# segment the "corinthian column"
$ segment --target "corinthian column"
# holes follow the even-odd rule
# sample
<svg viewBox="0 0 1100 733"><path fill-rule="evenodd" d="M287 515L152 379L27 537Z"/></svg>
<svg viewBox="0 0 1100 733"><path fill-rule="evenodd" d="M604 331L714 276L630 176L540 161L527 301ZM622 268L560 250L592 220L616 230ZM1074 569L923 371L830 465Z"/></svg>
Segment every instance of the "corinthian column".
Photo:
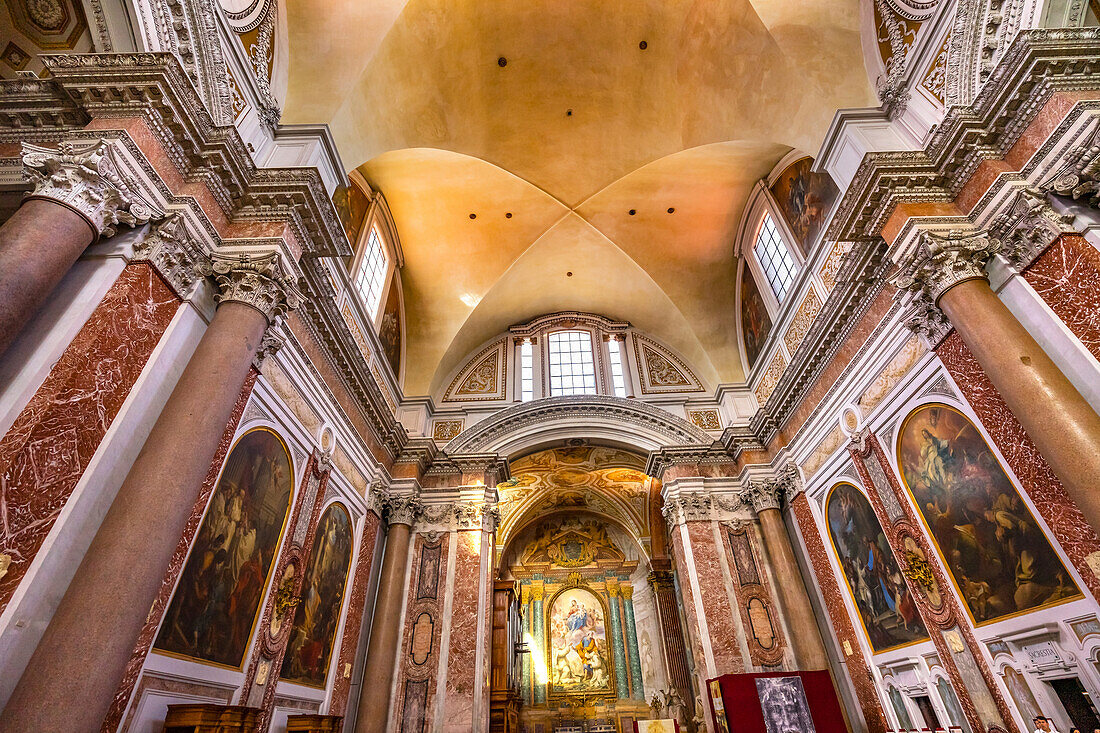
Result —
<svg viewBox="0 0 1100 733"><path fill-rule="evenodd" d="M953 233L945 238L926 233L913 256L906 261L894 285L911 292L922 316L909 325L919 331L924 323L940 322L938 330L941 335L953 326L1093 528L1100 536L1100 492L1096 492L1096 480L1100 473L1100 417L991 289L984 268L991 256L998 251L1000 244L984 233Z"/></svg>
<svg viewBox="0 0 1100 733"><path fill-rule="evenodd" d="M398 496L387 499L385 506L385 518L389 526L373 616L355 725L355 733L383 733L387 729L390 701L402 621L401 614L402 603L405 592L405 571L409 553L411 529L422 509L420 500L413 496Z"/></svg>
<svg viewBox="0 0 1100 733"><path fill-rule="evenodd" d="M119 224L135 225L147 222L153 213L131 189L115 163L111 145L98 140L84 147L64 142L57 150L23 143L24 175L34 183L35 189L0 229L0 350L2 354L87 247L102 237L112 236Z"/></svg>
<svg viewBox="0 0 1100 733"><path fill-rule="evenodd" d="M151 606L245 380L263 343L266 329L280 313L297 304L298 295L286 279L276 255L260 258L218 257L215 264L219 306L111 506L0 719L0 731L62 731L95 729L105 716ZM73 674L82 677L79 685L72 684Z"/></svg>
<svg viewBox="0 0 1100 733"><path fill-rule="evenodd" d="M799 670L828 670L828 659L804 581L795 557L791 540L780 510L782 500L791 484L798 481L797 469L789 465L779 477L751 482L744 496L753 507L758 517L786 620L791 633L791 644Z"/></svg>

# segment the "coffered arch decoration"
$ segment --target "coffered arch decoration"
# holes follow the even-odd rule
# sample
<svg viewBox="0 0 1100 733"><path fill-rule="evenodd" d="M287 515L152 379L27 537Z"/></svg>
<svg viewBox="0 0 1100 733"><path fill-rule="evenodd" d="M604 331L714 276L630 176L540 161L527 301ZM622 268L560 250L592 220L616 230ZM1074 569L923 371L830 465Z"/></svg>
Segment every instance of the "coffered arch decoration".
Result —
<svg viewBox="0 0 1100 733"><path fill-rule="evenodd" d="M639 401L602 395L576 395L550 398L522 403L501 411L464 431L446 445L448 455L484 452L495 452L504 455L519 455L536 448L573 439L582 439L644 452L670 445L710 446L714 439L701 428L664 410Z"/></svg>

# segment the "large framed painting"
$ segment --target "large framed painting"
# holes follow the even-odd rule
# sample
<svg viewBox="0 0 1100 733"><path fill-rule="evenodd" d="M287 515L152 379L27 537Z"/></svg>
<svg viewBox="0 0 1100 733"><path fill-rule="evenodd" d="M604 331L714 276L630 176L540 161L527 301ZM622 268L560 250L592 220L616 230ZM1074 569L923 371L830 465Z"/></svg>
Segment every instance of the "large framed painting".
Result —
<svg viewBox="0 0 1100 733"><path fill-rule="evenodd" d="M830 538L860 620L874 652L878 653L928 639L928 634L890 546L874 511L865 495L852 484L840 483L830 491L826 504L826 515Z"/></svg>
<svg viewBox="0 0 1100 733"><path fill-rule="evenodd" d="M742 267L740 291L741 295L741 323L747 361L749 370L754 365L773 326L767 308L747 262Z"/></svg>
<svg viewBox="0 0 1100 733"><path fill-rule="evenodd" d="M339 186L334 192L332 199L334 207L353 251L357 248L359 233L370 205L370 201L365 193L353 180L348 187Z"/></svg>
<svg viewBox="0 0 1100 733"><path fill-rule="evenodd" d="M390 285L388 296L379 327L379 336L386 359L390 365L395 378L400 379L400 366L401 362L403 325L401 321L400 303L399 299L400 277L395 269Z"/></svg>
<svg viewBox="0 0 1100 733"><path fill-rule="evenodd" d="M982 435L964 414L947 405L935 403L918 407L904 420L897 443L898 461L902 477L975 624L982 624L1080 597L1077 586Z"/></svg>
<svg viewBox="0 0 1100 733"><path fill-rule="evenodd" d="M601 598L586 588L569 588L558 593L548 605L546 631L547 664L550 671L550 694L612 693L614 680L605 625L606 610Z"/></svg>
<svg viewBox="0 0 1100 733"><path fill-rule="evenodd" d="M327 508L319 521L304 577L300 600L296 608L294 626L290 636L281 671L281 678L292 682L321 688L325 687L345 593L352 552L352 531L350 517L342 504L334 503Z"/></svg>
<svg viewBox="0 0 1100 733"><path fill-rule="evenodd" d="M289 509L293 480L292 463L284 441L268 428L256 428L241 435L229 453L155 643L157 651L240 669L247 649Z"/></svg>
<svg viewBox="0 0 1100 733"><path fill-rule="evenodd" d="M808 156L789 165L778 177L770 189L774 199L791 231L798 240L804 253L815 242L839 193L835 184L827 173L816 173L811 170L814 160Z"/></svg>

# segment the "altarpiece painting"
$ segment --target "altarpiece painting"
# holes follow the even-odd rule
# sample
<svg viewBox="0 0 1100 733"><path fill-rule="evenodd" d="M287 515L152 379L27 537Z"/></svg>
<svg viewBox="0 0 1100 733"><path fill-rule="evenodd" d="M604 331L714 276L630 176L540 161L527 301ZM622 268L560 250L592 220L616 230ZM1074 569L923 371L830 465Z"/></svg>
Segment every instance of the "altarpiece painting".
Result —
<svg viewBox="0 0 1100 733"><path fill-rule="evenodd" d="M277 435L264 427L245 432L229 453L155 643L156 650L237 668L241 667L289 508L293 479L291 461L285 445Z"/></svg>
<svg viewBox="0 0 1100 733"><path fill-rule="evenodd" d="M928 635L893 552L869 501L855 486L842 482L831 491L826 506L826 514L830 537L862 624L875 653L927 639Z"/></svg>
<svg viewBox="0 0 1100 733"><path fill-rule="evenodd" d="M346 588L347 577L351 562L352 546L351 520L346 510L341 504L334 504L326 509L319 522L306 569L300 600L296 608L294 625L283 661L280 678L297 683L323 688L326 682Z"/></svg>
<svg viewBox="0 0 1100 733"><path fill-rule="evenodd" d="M919 407L905 419L898 441L898 461L902 476L975 623L985 623L1080 596L1080 592L1046 536L978 429L961 412L945 404L931 404Z"/></svg>
<svg viewBox="0 0 1100 733"><path fill-rule="evenodd" d="M572 588L561 591L552 601L547 616L547 634L551 689L560 693L591 693L612 691L613 685L603 602L592 592L583 588Z"/></svg>

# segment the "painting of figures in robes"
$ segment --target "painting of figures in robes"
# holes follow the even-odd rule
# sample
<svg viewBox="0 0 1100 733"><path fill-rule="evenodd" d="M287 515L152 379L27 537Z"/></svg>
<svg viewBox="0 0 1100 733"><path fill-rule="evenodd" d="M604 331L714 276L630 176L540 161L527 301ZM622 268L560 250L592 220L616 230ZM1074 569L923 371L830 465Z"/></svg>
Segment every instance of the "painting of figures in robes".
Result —
<svg viewBox="0 0 1100 733"><path fill-rule="evenodd" d="M326 682L345 593L352 552L352 533L349 515L342 505L334 504L326 509L319 522L314 539L313 548L308 560L299 603L296 608L294 625L283 661L281 677L292 682L323 688Z"/></svg>
<svg viewBox="0 0 1100 733"><path fill-rule="evenodd" d="M946 405L932 404L917 408L904 422L898 441L898 461L902 476L975 623L984 623L1078 597L1081 593L1036 520L979 431L962 413Z"/></svg>
<svg viewBox="0 0 1100 733"><path fill-rule="evenodd" d="M772 185L770 190L789 228L798 240L804 253L815 242L839 193L831 177L826 173L816 173L811 170L814 160L807 157L794 162L783 171Z"/></svg>
<svg viewBox="0 0 1100 733"><path fill-rule="evenodd" d="M555 597L549 610L547 628L551 685L553 691L561 693L574 693L608 691L612 685L612 675L609 661L610 657L602 602L590 591L580 587L563 591Z"/></svg>
<svg viewBox="0 0 1100 733"><path fill-rule="evenodd" d="M157 650L237 668L241 667L289 508L293 479L290 457L282 440L272 431L261 427L243 435L229 453L154 646Z"/></svg>
<svg viewBox="0 0 1100 733"><path fill-rule="evenodd" d="M746 357L749 370L754 365L762 349L772 327L772 323L766 306L747 263L742 267L741 286L741 316L742 332L744 340Z"/></svg>
<svg viewBox="0 0 1100 733"><path fill-rule="evenodd" d="M891 548L869 501L855 486L843 482L832 489L827 502L826 513L830 536L850 592L871 645L875 653L927 639L928 634Z"/></svg>

